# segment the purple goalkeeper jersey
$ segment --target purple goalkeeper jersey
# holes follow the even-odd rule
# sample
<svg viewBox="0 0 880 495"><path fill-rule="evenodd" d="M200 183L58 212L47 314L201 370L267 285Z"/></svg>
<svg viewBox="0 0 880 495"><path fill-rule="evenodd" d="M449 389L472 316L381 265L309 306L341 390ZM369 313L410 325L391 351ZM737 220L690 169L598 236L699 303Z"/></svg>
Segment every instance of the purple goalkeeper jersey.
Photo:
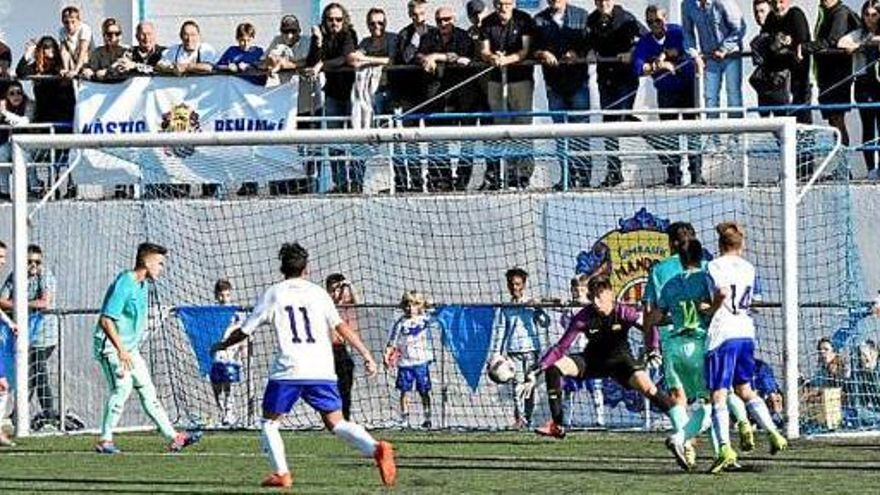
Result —
<svg viewBox="0 0 880 495"><path fill-rule="evenodd" d="M606 356L618 353L629 353L629 331L639 323L641 313L633 306L626 304L615 303L612 313L606 316L601 314L595 306L589 306L580 311L573 317L561 339L545 353L540 362L540 370L545 370L562 358L580 335L584 335L587 339L587 343L584 353L593 356ZM647 343L648 348L657 348L657 333L652 331Z"/></svg>

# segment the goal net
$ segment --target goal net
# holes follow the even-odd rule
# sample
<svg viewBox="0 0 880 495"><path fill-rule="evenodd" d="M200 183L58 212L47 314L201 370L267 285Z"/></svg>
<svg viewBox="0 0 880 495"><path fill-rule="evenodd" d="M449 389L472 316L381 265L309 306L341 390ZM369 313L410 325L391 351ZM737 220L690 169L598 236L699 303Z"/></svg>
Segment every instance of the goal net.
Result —
<svg viewBox="0 0 880 495"><path fill-rule="evenodd" d="M213 359L209 350L238 312L246 313L260 293L279 278L277 252L281 243L297 241L310 251L309 279L322 285L328 275L339 273L356 289L357 299L343 310L380 362L405 290L419 290L430 301L431 428L495 430L511 427L517 410L536 426L549 418L543 386L538 388L534 410L514 401L511 385L494 385L484 374L488 358L498 349L501 314L514 314L529 322L530 344L540 353L559 339L563 314L571 312L570 280L581 274L608 273L620 301L639 302L650 265L669 254L665 229L671 221L691 222L707 250L715 252L715 224L735 219L747 229L747 258L756 265L763 287L757 321L758 355L775 377L795 421L789 432L865 427L865 422L829 424L825 405L835 394L803 378L815 375L818 337L836 338L843 354L856 350L866 334L852 233L847 163L835 155L835 137L829 130L801 129L795 144L794 126L775 119L722 121L409 129L384 130L47 137L16 137L18 163L44 150L70 148L80 190L112 180L123 186L109 189L122 198L30 204L28 220L18 211L16 249L28 242L39 244L58 285L53 309L43 316L58 323L60 341L46 368L56 409L75 412L90 429L98 425L107 387L92 356L92 335L102 295L117 272L132 267L136 245L149 239L170 249L166 272L151 291L149 334L142 348L165 406L178 424L256 426L273 351L273 334L267 327L257 331L240 357L240 378L218 405L210 378ZM573 384L566 400L568 421L574 427L663 427L662 416L645 410L645 402L609 380ZM409 420L401 416L398 367L383 368L377 377L367 378L356 354L350 416L369 427L416 427L424 422L423 406L416 389L409 393ZM525 302L512 303L504 274L515 266L528 272ZM797 188L784 186L785 164L793 187L796 166L803 172L802 187L812 171L825 167L795 210ZM284 421L294 428L320 427L319 417L301 404ZM234 306L218 306L213 293L218 279L230 281ZM122 421L127 427L150 424L133 399ZM599 187L604 178L614 179L619 166L621 184ZM641 351L641 335L630 335L636 357ZM38 414L44 405L34 397L29 413ZM19 377L18 402L28 400ZM796 253L797 263L786 263L786 255ZM330 189L341 194L312 194Z"/></svg>

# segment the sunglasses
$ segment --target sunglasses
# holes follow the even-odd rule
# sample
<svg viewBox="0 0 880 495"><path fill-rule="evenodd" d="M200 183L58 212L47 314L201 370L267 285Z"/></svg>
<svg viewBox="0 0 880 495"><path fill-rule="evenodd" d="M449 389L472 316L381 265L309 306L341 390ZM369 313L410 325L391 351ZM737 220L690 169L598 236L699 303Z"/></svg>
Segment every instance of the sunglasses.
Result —
<svg viewBox="0 0 880 495"><path fill-rule="evenodd" d="M454 18L450 16L448 17L437 17L436 20L437 23L446 22L451 22L455 19Z"/></svg>
<svg viewBox="0 0 880 495"><path fill-rule="evenodd" d="M42 260L38 259L28 259L27 262L28 265L34 265L38 266L42 264Z"/></svg>
<svg viewBox="0 0 880 495"><path fill-rule="evenodd" d="M327 21L332 22L338 23L342 23L344 19L343 17L327 17Z"/></svg>
<svg viewBox="0 0 880 495"><path fill-rule="evenodd" d="M370 21L372 22L368 22L368 26L372 27L375 26L385 26L386 23L383 21Z"/></svg>
<svg viewBox="0 0 880 495"><path fill-rule="evenodd" d="M104 36L109 37L119 37L122 35L121 31L108 31L104 33Z"/></svg>

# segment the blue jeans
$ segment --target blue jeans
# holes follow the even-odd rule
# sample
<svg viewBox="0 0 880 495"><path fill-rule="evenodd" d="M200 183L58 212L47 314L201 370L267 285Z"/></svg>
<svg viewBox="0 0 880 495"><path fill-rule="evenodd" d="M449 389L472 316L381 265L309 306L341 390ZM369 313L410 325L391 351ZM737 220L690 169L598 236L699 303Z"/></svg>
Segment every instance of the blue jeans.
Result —
<svg viewBox="0 0 880 495"><path fill-rule="evenodd" d="M741 58L730 58L720 61L708 60L706 64L705 76L705 104L707 108L720 108L720 94L723 79L727 97L727 107L742 107L742 83L743 71ZM740 113L731 113L729 117L741 117ZM717 118L717 115L710 115L711 118Z"/></svg>
<svg viewBox="0 0 880 495"><path fill-rule="evenodd" d="M364 161L351 159L353 160L331 160L331 167L335 192L362 192L364 176ZM351 104L349 99L338 99L326 96L324 109L326 117L342 117L351 115ZM355 147L347 146L343 148L337 147L331 147L329 153L331 157L355 152ZM342 120L335 120L327 123L327 129L334 129L347 127L346 122Z"/></svg>
<svg viewBox="0 0 880 495"><path fill-rule="evenodd" d="M570 185L574 187L589 187L590 183L592 163L589 156L569 156L569 152L581 152L587 154L590 150L589 138L556 140L556 153L560 160L561 169L559 186L564 189ZM569 95L559 93L547 86L548 109L552 111L584 111L590 109L589 90L588 83L584 80L584 84L573 93ZM567 117L560 115L552 115L553 123L578 123L589 122L589 116L577 116ZM569 177L566 181L566 172Z"/></svg>

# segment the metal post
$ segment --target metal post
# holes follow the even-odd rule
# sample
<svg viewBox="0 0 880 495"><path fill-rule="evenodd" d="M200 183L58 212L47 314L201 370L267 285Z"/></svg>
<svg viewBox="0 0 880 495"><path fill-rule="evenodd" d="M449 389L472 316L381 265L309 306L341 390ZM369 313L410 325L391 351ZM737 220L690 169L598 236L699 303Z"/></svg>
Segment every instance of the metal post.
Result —
<svg viewBox="0 0 880 495"><path fill-rule="evenodd" d="M441 414L440 421L440 427L445 430L448 426L447 421L448 385L446 373L446 345L442 342L445 338L441 333L441 351L440 362L441 384L441 405L440 410Z"/></svg>
<svg viewBox="0 0 880 495"><path fill-rule="evenodd" d="M253 426L256 420L255 415L255 399L253 395L254 390L253 383L252 363L253 347L253 343L251 339L247 339L247 346L246 367L247 365L246 375L247 415L249 420L249 424Z"/></svg>
<svg viewBox="0 0 880 495"><path fill-rule="evenodd" d="M796 126L794 118L788 118L778 133L782 151L783 238L783 314L785 334L784 358L785 402L787 420L786 429L786 436L793 439L799 437L799 410L798 371L799 343L798 339L799 321L798 268L797 195L796 163L797 159L796 138Z"/></svg>
<svg viewBox="0 0 880 495"><path fill-rule="evenodd" d="M28 361L29 345L27 273L27 246L28 242L27 209L27 191L26 154L23 148L13 139L12 144L13 166L13 227L14 315L18 330L18 334L15 345L15 395L16 405L15 410L16 436L25 437L30 435L30 411L28 397Z"/></svg>
<svg viewBox="0 0 880 495"><path fill-rule="evenodd" d="M569 157L570 149L570 138L565 138L563 142L563 148L562 167L560 180L562 185L561 190L564 191L568 191L569 187L570 167ZM564 117L564 123L569 123L569 117L568 112L565 112Z"/></svg>
<svg viewBox="0 0 880 495"><path fill-rule="evenodd" d="M60 314L50 316L56 316L58 325L58 370L58 397L59 401L58 410L60 421L59 429L62 433L66 431L66 399L64 391L65 379L65 362L64 358L65 350L64 327L63 323L64 319Z"/></svg>
<svg viewBox="0 0 880 495"><path fill-rule="evenodd" d="M509 112L508 98L509 94L508 81L508 75L507 66L500 67L502 81L501 86L502 95L501 96L502 112L505 113ZM507 164L507 160L502 152L499 157L499 164L500 168L499 175L499 179L502 189L506 182L507 170L506 172ZM500 147L496 147L496 149L501 149Z"/></svg>

